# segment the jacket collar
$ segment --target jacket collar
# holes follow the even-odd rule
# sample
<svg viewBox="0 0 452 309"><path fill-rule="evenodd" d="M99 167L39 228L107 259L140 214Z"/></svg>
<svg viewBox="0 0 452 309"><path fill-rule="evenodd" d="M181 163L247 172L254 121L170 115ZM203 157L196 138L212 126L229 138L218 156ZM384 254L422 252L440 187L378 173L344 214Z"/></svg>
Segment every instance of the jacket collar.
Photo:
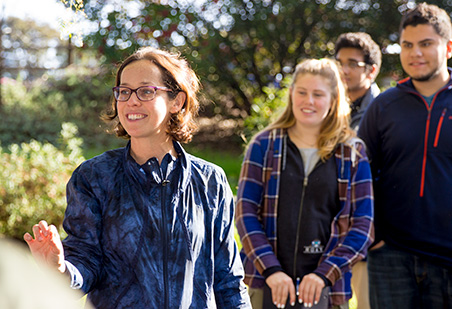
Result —
<svg viewBox="0 0 452 309"><path fill-rule="evenodd" d="M414 91L417 92L412 81L411 77L406 77L408 78L403 79L398 82L397 83L397 87L404 90ZM446 88L452 88L452 68L449 67L448 70L450 78L448 82L445 86L438 90L439 91Z"/></svg>
<svg viewBox="0 0 452 309"><path fill-rule="evenodd" d="M363 98L360 107L360 111L365 111L370 103L380 94L380 90L377 84L374 82L366 93Z"/></svg>
<svg viewBox="0 0 452 309"><path fill-rule="evenodd" d="M179 188L181 192L184 191L189 183L189 181L191 174L191 159L187 152L182 147L179 142L173 141L173 145L176 152L179 158L182 169L182 176L180 180L180 184ZM129 141L124 149L123 156L127 173L131 175L136 181L142 182L146 180L146 176L140 171L140 166L133 158L130 153L131 142Z"/></svg>

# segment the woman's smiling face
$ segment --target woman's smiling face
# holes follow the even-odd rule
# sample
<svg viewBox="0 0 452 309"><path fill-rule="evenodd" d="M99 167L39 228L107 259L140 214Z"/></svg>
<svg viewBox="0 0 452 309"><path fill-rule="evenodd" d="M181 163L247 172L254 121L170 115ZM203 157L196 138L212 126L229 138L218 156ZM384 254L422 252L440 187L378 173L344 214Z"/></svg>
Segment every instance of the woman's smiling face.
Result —
<svg viewBox="0 0 452 309"><path fill-rule="evenodd" d="M330 109L332 99L330 82L325 78L319 75L306 73L304 74L300 74L291 88L290 94L292 99L292 106L297 125L307 128L317 128L320 132L320 128Z"/></svg>
<svg viewBox="0 0 452 309"><path fill-rule="evenodd" d="M178 109L165 91L157 90L154 99L147 101L143 101L138 98L134 91L127 101L117 101L117 107L119 119L122 125L129 135L134 139L154 137L166 134L169 118L171 113L176 113ZM150 86L165 87L162 79L162 75L158 66L148 60L139 60L131 63L124 68L121 74L120 85L118 85L134 89L144 86Z"/></svg>

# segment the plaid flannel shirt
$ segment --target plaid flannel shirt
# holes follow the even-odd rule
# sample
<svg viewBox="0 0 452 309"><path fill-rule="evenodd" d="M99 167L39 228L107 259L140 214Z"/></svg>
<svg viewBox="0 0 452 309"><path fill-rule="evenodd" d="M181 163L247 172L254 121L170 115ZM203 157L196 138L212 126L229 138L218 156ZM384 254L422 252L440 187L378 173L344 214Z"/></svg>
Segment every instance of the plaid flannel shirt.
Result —
<svg viewBox="0 0 452 309"><path fill-rule="evenodd" d="M277 211L281 164L283 156L283 149L284 137L287 133L287 129L275 129L262 132L252 141L247 150L242 166L237 196L236 219L236 224L243 246L241 255L245 270L245 283L254 288L264 287L264 277L261 275L265 269L275 266L281 266L276 256L277 249ZM323 275L333 283L330 296L332 305L342 305L352 297L350 284L351 268L354 264L365 257L374 237L373 220L373 194L371 172L365 149L364 143L358 138L354 138L347 143L338 145L334 154L338 171L338 185L341 210L333 219L330 239L315 271Z"/></svg>

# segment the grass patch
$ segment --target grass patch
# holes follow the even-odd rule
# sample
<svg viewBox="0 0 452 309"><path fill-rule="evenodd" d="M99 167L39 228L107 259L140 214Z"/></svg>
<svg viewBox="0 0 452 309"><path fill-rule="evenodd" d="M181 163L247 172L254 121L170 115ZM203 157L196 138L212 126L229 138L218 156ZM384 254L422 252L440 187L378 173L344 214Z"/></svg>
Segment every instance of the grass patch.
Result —
<svg viewBox="0 0 452 309"><path fill-rule="evenodd" d="M216 149L207 147L191 146L186 146L186 150L190 153L205 160L213 163L221 167L225 172L234 195L236 195L241 166L243 158L243 154L238 151L224 151L220 149Z"/></svg>
<svg viewBox="0 0 452 309"><path fill-rule="evenodd" d="M86 159L90 159L107 151L110 150L118 148L123 147L127 144L127 141L112 136L112 140L111 144L107 146L103 145L96 146L92 147L88 147L84 144L83 150L83 154Z"/></svg>

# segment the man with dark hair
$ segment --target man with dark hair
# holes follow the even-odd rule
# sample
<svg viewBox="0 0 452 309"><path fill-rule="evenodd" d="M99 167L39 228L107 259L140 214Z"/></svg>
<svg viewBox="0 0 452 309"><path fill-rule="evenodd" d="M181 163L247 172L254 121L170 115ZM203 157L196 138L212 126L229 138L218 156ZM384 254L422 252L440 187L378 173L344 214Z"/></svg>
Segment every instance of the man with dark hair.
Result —
<svg viewBox="0 0 452 309"><path fill-rule="evenodd" d="M381 92L375 82L381 66L381 61L382 55L379 47L367 33L359 32L342 33L338 38L335 45L335 58L341 63L348 89L348 95L351 102L351 127L357 131L362 117L369 104Z"/></svg>
<svg viewBox="0 0 452 309"><path fill-rule="evenodd" d="M374 42L369 34L361 32L348 32L340 35L337 40L335 46L335 58L341 64L347 86L348 95L351 102L351 118L350 127L357 131L361 120L367 108L374 98L380 94L380 90L375 81L380 69L382 61L382 55L379 46ZM353 266L351 284L359 309L370 309L367 264L366 260L361 260Z"/></svg>
<svg viewBox="0 0 452 309"><path fill-rule="evenodd" d="M401 62L403 69L410 76L376 98L365 113L358 134L366 142L371 163L374 181L376 242L373 249L368 253L368 265L370 285L370 297L372 308L452 308L452 89L451 70L447 66L447 61L452 55L452 27L449 15L437 6L422 3L407 12L402 19L400 28Z"/></svg>

